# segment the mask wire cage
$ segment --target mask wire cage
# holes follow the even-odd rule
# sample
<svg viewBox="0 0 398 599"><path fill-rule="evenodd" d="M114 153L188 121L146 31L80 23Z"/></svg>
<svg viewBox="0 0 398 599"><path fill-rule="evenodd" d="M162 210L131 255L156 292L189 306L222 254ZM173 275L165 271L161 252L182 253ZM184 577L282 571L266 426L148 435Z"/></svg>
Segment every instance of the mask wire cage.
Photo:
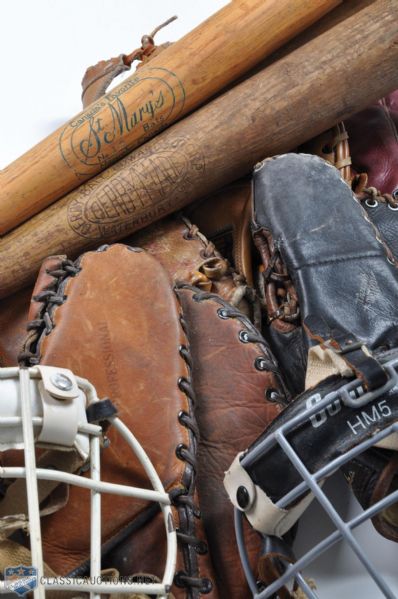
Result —
<svg viewBox="0 0 398 599"><path fill-rule="evenodd" d="M0 388L3 381L13 381L14 392L20 394L20 415L0 416L0 437L4 430L11 426L22 427L25 467L0 467L0 479L26 479L30 545L32 566L37 569L37 585L33 592L34 599L45 599L47 589L53 591L90 592L90 599L98 599L102 593L144 593L165 599L170 591L176 567L177 539L169 498L155 469L145 451L129 428L116 415L109 419L113 427L124 439L143 467L151 483L153 490L101 481L100 454L102 433L102 426L84 421L78 424L78 433L89 436L89 459L90 477L85 477L75 474L52 469L37 467L35 452L35 428L43 426L44 417L35 416L32 411L32 380L36 384L41 380L46 367L22 368L14 367L0 369ZM128 579L116 582L111 582L101 579L101 494L108 493L127 496L134 500L141 500L159 503L163 515L167 544L167 553L164 571L161 582L134 582ZM38 485L39 480L54 481L90 489L90 579L61 577L61 580L44 576ZM85 401L84 410L90 405L100 401L94 387L88 380L70 374L72 379L82 393L73 401ZM0 584L0 592L8 591L3 580Z"/></svg>
<svg viewBox="0 0 398 599"><path fill-rule="evenodd" d="M275 596L278 590L294 580L309 599L318 599L322 598L309 585L300 572L312 563L324 552L340 541L346 542L362 564L381 592L383 596L389 599L396 599L396 595L389 586L381 573L370 561L365 551L353 534L353 530L382 511L398 501L398 490L392 492L350 520L344 521L322 489L320 482L336 471L343 465L389 436L398 433L398 423L391 424L313 473L309 471L289 441L288 434L312 416L318 414L338 398L351 408L359 408L374 400L387 392L398 384L398 359L394 359L383 365L389 375L389 380L383 387L364 394L361 381L357 379L328 394L315 405L285 422L241 459L242 468L248 468L260 456L278 444L293 464L303 481L277 502L278 508L285 508L304 493L310 491L318 501L333 523L336 530L318 543L293 563L284 563L284 572L280 577L265 588L259 585L250 566L245 544L243 528L243 512L234 507L234 517L236 538L243 569L254 599L265 599ZM269 540L272 545L272 537Z"/></svg>

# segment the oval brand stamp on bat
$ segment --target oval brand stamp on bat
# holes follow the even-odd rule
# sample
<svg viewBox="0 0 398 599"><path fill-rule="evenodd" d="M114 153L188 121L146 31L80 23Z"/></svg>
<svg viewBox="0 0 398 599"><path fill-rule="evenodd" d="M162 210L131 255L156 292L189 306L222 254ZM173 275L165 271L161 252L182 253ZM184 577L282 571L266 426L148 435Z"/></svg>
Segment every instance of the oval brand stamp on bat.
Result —
<svg viewBox="0 0 398 599"><path fill-rule="evenodd" d="M145 67L142 73L138 72L121 84L68 123L60 135L59 146L61 154L66 164L79 176L93 175L140 144L169 123L177 119L183 109L185 101L185 92L182 84L175 74L166 69Z"/></svg>
<svg viewBox="0 0 398 599"><path fill-rule="evenodd" d="M118 163L116 173L113 167L98 177L99 184L89 182L78 189L68 207L68 222L73 231L82 237L90 239L109 239L141 228L162 216L178 209L180 201L190 195L205 171L205 159L203 154L190 139L176 138L172 142L166 143L155 154L145 147L136 151L133 160L129 157Z"/></svg>

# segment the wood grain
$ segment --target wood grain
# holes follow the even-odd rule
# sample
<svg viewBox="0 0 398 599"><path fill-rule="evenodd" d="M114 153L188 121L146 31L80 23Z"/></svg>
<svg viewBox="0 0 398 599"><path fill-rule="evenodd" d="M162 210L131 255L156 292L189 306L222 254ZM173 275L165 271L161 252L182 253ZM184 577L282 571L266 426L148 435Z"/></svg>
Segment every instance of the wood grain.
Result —
<svg viewBox="0 0 398 599"><path fill-rule="evenodd" d="M117 240L151 223L249 172L256 162L268 156L289 151L398 87L398 31L396 25L396 0L375 0L352 16L334 26L171 127L0 240L0 297L9 294L33 279L43 258L50 254L66 253L73 257L86 249Z"/></svg>
<svg viewBox="0 0 398 599"><path fill-rule="evenodd" d="M234 0L177 42L164 50L118 86L0 172L0 236L92 177L197 107L247 71L264 58L339 4L341 0L239 0Z"/></svg>

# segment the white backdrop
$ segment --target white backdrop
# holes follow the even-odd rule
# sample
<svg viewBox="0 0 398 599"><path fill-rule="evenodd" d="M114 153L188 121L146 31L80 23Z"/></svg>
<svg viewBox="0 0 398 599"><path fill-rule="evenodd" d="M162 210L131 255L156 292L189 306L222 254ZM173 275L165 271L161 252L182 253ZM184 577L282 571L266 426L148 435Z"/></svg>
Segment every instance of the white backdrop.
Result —
<svg viewBox="0 0 398 599"><path fill-rule="evenodd" d="M81 90L80 83L86 68L100 60L130 52L139 46L142 34L149 32L172 15L177 14L179 18L156 36L157 43L177 40L218 9L227 4L227 0L204 0L193 2L186 0L144 0L50 0L0 0L0 21L1 25L0 48L1 65L0 122L0 168L4 167L81 110L80 96ZM377 599L381 595L364 574L360 564L345 547L338 547L318 561L317 568L311 567L308 574L318 582L321 598L334 599L338 596L350 599L359 591L354 585L360 579L361 599ZM360 539L367 541L371 557L377 568L392 579L398 597L397 570L397 545L383 540L373 532L371 525L366 524L358 532ZM330 530L330 522L314 504L306 514L301 524L297 547L308 547L320 534ZM347 489L340 477L336 476L326 485L345 518L358 509L355 501L349 499Z"/></svg>
<svg viewBox="0 0 398 599"><path fill-rule="evenodd" d="M0 0L0 58L1 62L0 107L0 169L5 166L80 111L81 80L87 67L101 60L127 53L140 46L141 35L152 31L155 27L173 15L177 15L178 19L159 32L155 38L157 43L177 40L226 4L228 0L202 0L195 2L184 0L143 0L11 0Z"/></svg>

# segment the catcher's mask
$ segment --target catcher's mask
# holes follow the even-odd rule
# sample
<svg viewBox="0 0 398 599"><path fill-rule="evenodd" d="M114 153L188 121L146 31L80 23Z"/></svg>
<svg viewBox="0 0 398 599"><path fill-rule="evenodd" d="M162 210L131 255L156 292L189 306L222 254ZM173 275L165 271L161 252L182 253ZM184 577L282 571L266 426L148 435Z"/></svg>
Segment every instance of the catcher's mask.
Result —
<svg viewBox="0 0 398 599"><path fill-rule="evenodd" d="M15 538L24 530L29 533L30 549L24 549L24 560L30 560L28 564L10 563L4 572L5 580L1 583L2 591L15 590L21 595L33 589L34 599L45 598L46 589L90 593L90 597L99 597L99 593L142 593L165 598L170 590L175 571L177 542L169 498L153 466L144 450L133 434L116 415L116 410L109 400L99 400L94 387L90 382L73 374L70 370L47 366L37 366L30 368L0 368L0 451L24 450L24 467L0 467L0 475L4 497L0 504L0 543L15 544ZM137 582L132 578L128 580L108 579L101 575L101 493L109 493L158 503L163 513L167 543L167 555L162 581ZM41 537L41 515L51 512L50 491L63 483L88 488L91 503L90 550L90 576L85 578L46 576L46 567L43 561ZM100 478L100 449L108 443L103 428L112 425L125 440L143 467L154 490L104 482ZM13 513L4 513L4 502L13 508ZM26 579L18 579L17 565L20 575ZM83 477L75 472L86 472ZM12 559L12 554L6 557Z"/></svg>
<svg viewBox="0 0 398 599"><path fill-rule="evenodd" d="M397 596L377 567L372 564L364 548L354 534L355 529L370 519L383 536L394 540L398 522L397 446L398 358L394 357L383 364L388 374L388 382L380 388L366 392L360 379L342 382L329 377L322 386L306 392L293 401L293 409L287 408L253 445L237 456L225 476L224 484L234 507L235 532L242 565L254 599L298 597L322 598L322 589L318 590L300 573L305 569L312 576L311 565L325 552L339 542L347 544L380 590L382 596L393 599ZM361 485L366 491L372 491L360 514L345 521L322 488L324 481L338 470L342 470L349 483L353 484L353 478L362 476ZM292 549L296 523L314 497L333 524L333 532L296 557ZM263 553L259 558L257 572L253 571L245 545L243 521L244 517L264 538ZM319 445L319 431L323 431L325 446ZM368 463L371 474L362 475Z"/></svg>

